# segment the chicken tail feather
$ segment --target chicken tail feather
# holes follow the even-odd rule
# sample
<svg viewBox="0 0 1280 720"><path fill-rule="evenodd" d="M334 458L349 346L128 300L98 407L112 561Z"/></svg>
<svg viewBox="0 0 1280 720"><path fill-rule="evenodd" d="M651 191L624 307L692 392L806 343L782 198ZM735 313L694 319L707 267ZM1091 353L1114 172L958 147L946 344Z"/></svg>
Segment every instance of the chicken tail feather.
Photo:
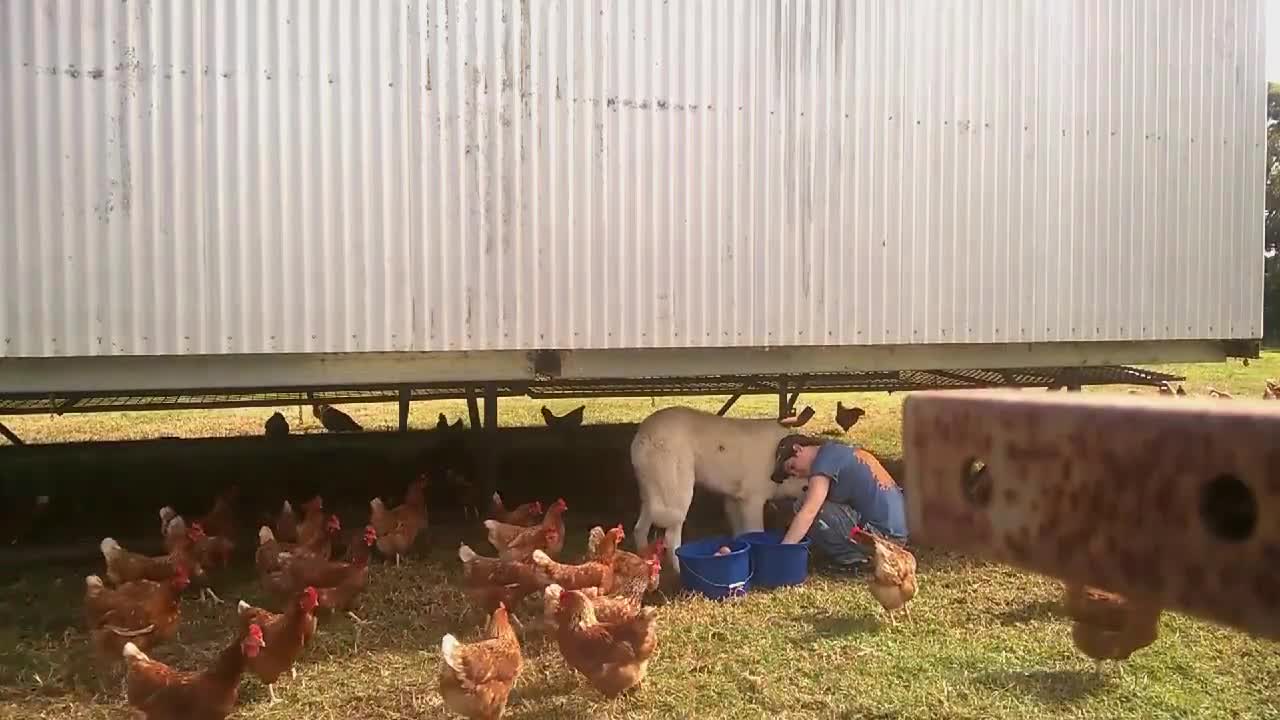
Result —
<svg viewBox="0 0 1280 720"><path fill-rule="evenodd" d="M445 663L454 671L461 672L463 668L458 655L461 645L457 639L451 634L445 634L442 639L441 646L441 656Z"/></svg>
<svg viewBox="0 0 1280 720"><path fill-rule="evenodd" d="M148 661L151 659L135 645L130 641L123 646L122 655L126 660L143 661Z"/></svg>
<svg viewBox="0 0 1280 720"><path fill-rule="evenodd" d="M108 537L102 540L100 544L100 549L105 559L109 562L112 557L119 555L123 550L117 541L112 538Z"/></svg>
<svg viewBox="0 0 1280 720"><path fill-rule="evenodd" d="M464 563L468 563L473 561L479 556L471 548L464 543L460 545L458 553L460 560Z"/></svg>

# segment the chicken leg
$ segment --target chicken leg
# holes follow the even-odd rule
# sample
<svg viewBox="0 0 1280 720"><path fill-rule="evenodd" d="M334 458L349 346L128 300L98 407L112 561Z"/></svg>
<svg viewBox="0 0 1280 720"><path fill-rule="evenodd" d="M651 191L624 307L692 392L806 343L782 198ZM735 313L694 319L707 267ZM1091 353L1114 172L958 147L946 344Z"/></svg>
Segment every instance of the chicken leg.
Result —
<svg viewBox="0 0 1280 720"><path fill-rule="evenodd" d="M274 691L274 683L272 683L267 685L269 693L269 703L273 705L281 701L276 695Z"/></svg>
<svg viewBox="0 0 1280 720"><path fill-rule="evenodd" d="M210 601L216 604L226 604L223 600L216 595L212 588L205 587L201 589L200 598L203 601L207 596Z"/></svg>

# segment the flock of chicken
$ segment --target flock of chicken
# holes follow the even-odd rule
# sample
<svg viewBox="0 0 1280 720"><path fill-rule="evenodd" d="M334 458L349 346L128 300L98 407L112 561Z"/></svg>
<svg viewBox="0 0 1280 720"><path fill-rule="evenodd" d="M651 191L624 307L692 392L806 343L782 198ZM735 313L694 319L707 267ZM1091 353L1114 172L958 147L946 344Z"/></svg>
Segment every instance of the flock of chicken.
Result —
<svg viewBox="0 0 1280 720"><path fill-rule="evenodd" d="M123 659L127 700L149 720L220 720L233 711L242 674L247 670L267 684L272 702L276 702L274 683L286 672L293 674L293 664L317 631L317 611L345 611L357 622L365 622L353 613L368 580L372 547L399 562L426 524L425 477L411 483L402 504L388 509L379 497L370 502L369 524L345 534L338 516L325 513L321 496L305 502L301 521L286 500L273 528L261 526L254 560L262 587L286 606L281 613L239 602L235 638L210 667L198 672L176 670L149 657L145 651L175 638L179 622L181 593L193 582L199 583L201 597L222 604L212 587L211 576L229 566L235 548L234 487L218 497L209 513L189 524L169 506L160 510L164 555L152 557L127 550L111 537L101 540L106 580L94 574L86 578L84 610L91 641L101 668L106 672ZM333 559L341 550L345 560Z"/></svg>
<svg viewBox="0 0 1280 720"><path fill-rule="evenodd" d="M110 536L100 542L106 573L86 577L84 609L91 642L104 675L123 660L126 700L149 720L224 719L236 705L241 676L249 671L267 685L271 702L278 702L274 684L285 674L294 675L294 664L315 635L321 611L345 611L357 624L366 622L354 614L369 577L369 561L373 548L399 564L427 522L425 498L426 477L410 482L403 504L390 508L378 497L370 501L369 524L344 533L339 516L326 513L319 495L304 503L300 520L287 500L273 525L259 528L255 564L260 585L284 606L281 613L239 602L233 641L202 671L179 671L146 655L148 650L175 639L181 615L180 598L189 585L198 584L200 597L222 605L211 578L230 564L235 548L234 487L218 497L209 513L189 523L168 506L159 511L165 554L153 557L127 550ZM486 639L465 645L449 634L442 639L439 689L447 707L468 718L499 718L523 663L513 613L532 594L541 596L536 622L553 631L566 663L609 698L639 685L656 646L656 610L641 604L646 593L657 588L664 549L661 540L637 554L622 549L623 529L591 528L586 557L576 565L557 562L565 543L564 500L558 500L545 511L536 501L508 510L495 492L485 530L498 556L482 557L464 543L459 549L465 593L488 619Z"/></svg>
<svg viewBox="0 0 1280 720"><path fill-rule="evenodd" d="M658 587L664 548L660 540L634 554L619 547L626 535L620 525L606 531L597 525L590 530L585 557L573 564L557 562L566 540L563 513L568 508L561 498L544 511L537 501L508 510L495 493L489 519L484 521L488 540L497 550L497 557L482 557L464 543L459 548L465 591L477 609L489 615L485 639L465 645L449 634L442 639L439 689L448 709L467 718L497 718L503 714L511 688L523 668L520 643L512 626L512 612L529 596L541 593L542 606L538 622L554 638L565 662L606 698L634 689L646 676L649 660L657 646L656 609L641 604L646 593Z"/></svg>
<svg viewBox="0 0 1280 720"><path fill-rule="evenodd" d="M210 667L200 672L179 671L149 657L145 651L175 638L180 618L180 597L191 583L198 583L201 598L221 604L210 578L231 563L233 549L235 487L218 497L209 513L189 524L169 506L159 510L165 554L155 558L126 550L110 536L101 541L106 581L94 574L86 578L84 606L91 642L104 670L123 660L127 700L149 720L224 719L236 704L240 677L248 670L266 684L274 704L276 680L288 672L316 633L318 611L344 611L357 623L365 622L354 613L369 576L369 560L374 547L398 565L426 524L425 475L408 486L403 503L390 509L380 498L371 499L368 525L344 532L339 516L326 513L319 495L304 503L301 521L287 500L273 525L259 528L255 564L262 587L285 606L281 613L239 602L234 638ZM536 501L508 510L496 492L483 527L498 556L483 557L464 543L459 548L463 588L477 610L487 617L484 639L466 645L449 633L442 638L438 686L446 707L467 718L500 718L523 663L514 613L531 596L541 596L535 622L554 638L564 661L605 697L614 697L641 684L657 644L656 609L643 605L644 596L658 587L663 553L662 539L634 553L622 549L623 527L590 529L586 556L572 564L558 562L565 543L564 500L558 500L545 510ZM1063 599L1076 647L1095 661L1122 660L1156 640L1160 610L1092 586L1066 585ZM916 560L909 550L856 527L849 539L873 549L868 588L891 618L916 595ZM855 424L862 410L842 407L841 424ZM1280 400L1280 383L1268 380L1264 398ZM1183 395L1185 391L1164 385L1160 394Z"/></svg>

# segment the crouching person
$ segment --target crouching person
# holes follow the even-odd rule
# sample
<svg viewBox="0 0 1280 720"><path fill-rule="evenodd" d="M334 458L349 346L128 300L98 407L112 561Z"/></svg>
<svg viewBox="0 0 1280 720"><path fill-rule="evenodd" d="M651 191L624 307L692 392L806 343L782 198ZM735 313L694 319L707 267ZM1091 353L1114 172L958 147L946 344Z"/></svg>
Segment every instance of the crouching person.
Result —
<svg viewBox="0 0 1280 720"><path fill-rule="evenodd" d="M865 450L839 442L794 433L779 442L773 479L778 483L787 477L808 478L805 494L795 502L795 514L783 539L782 543L796 543L808 535L814 548L824 556L829 564L843 570L858 571L870 560L870 550L848 540L855 525L903 545L908 541L903 491L878 460Z"/></svg>

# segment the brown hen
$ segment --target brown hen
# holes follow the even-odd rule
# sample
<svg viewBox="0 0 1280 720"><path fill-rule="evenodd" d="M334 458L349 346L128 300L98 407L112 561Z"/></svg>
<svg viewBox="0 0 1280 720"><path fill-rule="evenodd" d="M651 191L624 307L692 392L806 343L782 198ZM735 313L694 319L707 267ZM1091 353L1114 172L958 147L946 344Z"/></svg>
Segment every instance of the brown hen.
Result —
<svg viewBox="0 0 1280 720"><path fill-rule="evenodd" d="M652 607L643 607L635 617L620 623L602 623L596 616L592 600L581 591L568 590L561 593L556 613L557 627L556 635L558 647L567 664L586 678L590 684L607 697L612 698L637 686L647 674L648 661L657 647L656 612Z"/></svg>
<svg viewBox="0 0 1280 720"><path fill-rule="evenodd" d="M242 632L247 633L250 627L255 625L261 628L266 646L263 651L248 660L248 668L268 687L270 702L274 704L279 701L274 691L274 685L280 676L287 671L296 676L293 666L304 648L315 634L317 627L315 612L318 602L317 591L311 587L305 587L283 613L276 613L239 601L238 610Z"/></svg>
<svg viewBox="0 0 1280 720"><path fill-rule="evenodd" d="M126 665L126 696L130 705L138 709L146 720L224 720L232 711L238 696L239 681L248 660L266 647L260 626L252 625L244 639L239 638L220 653L214 664L204 671L194 672L179 671L150 658L133 643L127 643L122 652Z"/></svg>
<svg viewBox="0 0 1280 720"><path fill-rule="evenodd" d="M474 720L495 720L504 714L510 691L522 669L523 660L518 639L510 623L507 607L499 605L493 612L487 628L487 639L472 644L462 644L451 634L446 634L441 641L441 662L438 678L438 685L446 706L454 713Z"/></svg>
<svg viewBox="0 0 1280 720"><path fill-rule="evenodd" d="M907 604L917 593L916 562L914 555L901 546L856 526L849 536L852 541L873 548L872 564L873 572L868 588L888 614L891 624L896 624L895 611L903 608L909 620L911 615Z"/></svg>

